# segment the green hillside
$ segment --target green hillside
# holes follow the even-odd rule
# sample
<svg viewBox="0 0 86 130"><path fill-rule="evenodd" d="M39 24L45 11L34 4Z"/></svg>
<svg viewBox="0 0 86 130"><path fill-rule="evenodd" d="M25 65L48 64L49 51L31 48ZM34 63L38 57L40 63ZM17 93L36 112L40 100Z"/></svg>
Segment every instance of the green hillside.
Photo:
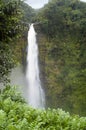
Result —
<svg viewBox="0 0 86 130"><path fill-rule="evenodd" d="M11 70L16 64L21 63L22 57L22 53L25 61L26 52L25 52L27 41L26 42L27 32L29 27L28 23L35 22L37 23L35 29L38 33L37 37L38 39L40 55L39 55L41 66L41 74L40 74L43 84L45 90L46 100L46 107L57 108L61 108L66 111L68 111L73 114L78 114L82 116L86 116L86 3L82 2L79 0L50 0L48 4L47 4L42 8L38 10L35 10L21 0L1 0L0 3L0 83L4 82L5 83L9 83L8 75ZM70 124L70 120L74 121L68 113L67 121L69 119L68 125L65 126L63 122L59 124L62 125L62 129L66 130L70 128L70 130L75 129L77 123L75 123L75 128L72 128L72 124ZM42 128L42 127L46 128L50 122L47 122L47 113L43 111L41 114L41 118L36 120L41 120L43 112L43 120L45 119L44 124L39 124L38 128ZM0 105L1 109L2 119L1 130L4 129L7 124L3 125L3 120L5 116L6 118L5 123L8 117L5 111L2 106L6 106L5 105ZM14 128L14 126L9 126L6 130L11 129L15 130L18 128ZM82 124L78 124L78 125L80 130L84 130L84 126L79 126ZM51 111L51 114L48 119L52 116L52 122L55 121ZM10 96L6 102L8 102L7 105L11 102ZM31 125L34 129L35 120ZM84 120L80 118L76 119L77 117L74 120ZM3 100L1 96L1 103L3 104ZM57 116L59 111L56 110ZM22 104L24 108L24 104L20 103L22 107ZM54 130L52 126L49 128ZM31 111L35 111L32 108ZM65 112L63 112L63 116L64 115ZM55 130L56 128L58 126L55 126ZM53 123L57 123L57 121ZM24 130L28 128L26 127ZM68 128L65 127L68 126ZM27 125L27 121L26 122Z"/></svg>
<svg viewBox="0 0 86 130"><path fill-rule="evenodd" d="M36 17L36 21L40 22L40 32L44 34L43 35L41 39L40 37L40 59L42 63L43 73L43 74L45 78L45 84L44 84L47 97L46 97L48 102L48 106L56 108L59 107L71 112L72 113L76 113L82 115L86 115L86 59L86 29L86 3L81 2L78 0L51 0L45 7L41 9ZM41 36L38 31L39 34L37 34ZM42 40L45 39L44 41Z"/></svg>

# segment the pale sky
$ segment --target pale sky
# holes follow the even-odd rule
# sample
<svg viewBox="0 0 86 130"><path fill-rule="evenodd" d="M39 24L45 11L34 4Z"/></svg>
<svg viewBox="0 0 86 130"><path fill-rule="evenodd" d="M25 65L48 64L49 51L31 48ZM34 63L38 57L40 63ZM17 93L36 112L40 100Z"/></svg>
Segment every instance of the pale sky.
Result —
<svg viewBox="0 0 86 130"><path fill-rule="evenodd" d="M86 0L80 0L85 2L86 2Z"/></svg>
<svg viewBox="0 0 86 130"><path fill-rule="evenodd" d="M48 0L25 0L25 2L29 4L32 8L36 8L34 9L40 8L44 6L44 4L48 3ZM80 1L86 2L86 0L82 0Z"/></svg>
<svg viewBox="0 0 86 130"><path fill-rule="evenodd" d="M40 8L44 6L44 4L48 3L48 0L25 0L25 2L29 4L32 8L36 8L34 9Z"/></svg>

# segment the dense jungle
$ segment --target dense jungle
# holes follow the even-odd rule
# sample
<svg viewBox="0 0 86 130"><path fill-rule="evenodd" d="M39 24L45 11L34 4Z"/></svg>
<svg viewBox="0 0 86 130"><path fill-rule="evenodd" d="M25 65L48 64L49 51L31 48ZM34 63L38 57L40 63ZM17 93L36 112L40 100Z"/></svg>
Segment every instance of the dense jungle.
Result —
<svg viewBox="0 0 86 130"><path fill-rule="evenodd" d="M42 130L55 130L85 130L86 126L86 117L85 119L86 113L86 3L79 0L49 0L48 4L45 4L43 8L38 9L34 9L23 1L21 0L0 0L0 84L4 83L3 87L0 87L0 130ZM34 27L37 33L37 40L39 48L40 79L45 92L46 100L46 108L52 108L47 110L42 111L40 110L36 110L32 108L28 108L28 106L23 98L19 95L15 89L9 85L10 83L9 75L14 68L20 64L24 66L24 70L25 72L26 60L27 33L31 23L35 23ZM80 116L69 116L71 115L78 115ZM83 118L78 117L83 115ZM4 90L4 86L7 86ZM24 113L25 110L25 116L22 112ZM30 123L28 126L28 122ZM39 122L37 126L37 122Z"/></svg>

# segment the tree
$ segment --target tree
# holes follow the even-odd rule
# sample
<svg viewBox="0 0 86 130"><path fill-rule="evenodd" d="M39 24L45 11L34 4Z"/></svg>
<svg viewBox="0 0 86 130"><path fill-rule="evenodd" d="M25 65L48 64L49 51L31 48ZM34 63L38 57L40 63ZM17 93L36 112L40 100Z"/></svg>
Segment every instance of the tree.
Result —
<svg viewBox="0 0 86 130"><path fill-rule="evenodd" d="M13 66L14 63L12 57L12 50L11 52L12 48L11 50L12 45L11 47L12 40L16 38L16 36L17 38L20 31L19 27L22 16L22 13L20 9L20 5L22 1L20 0L1 0L0 3L0 82L1 82L7 79L7 76L10 71L10 70Z"/></svg>

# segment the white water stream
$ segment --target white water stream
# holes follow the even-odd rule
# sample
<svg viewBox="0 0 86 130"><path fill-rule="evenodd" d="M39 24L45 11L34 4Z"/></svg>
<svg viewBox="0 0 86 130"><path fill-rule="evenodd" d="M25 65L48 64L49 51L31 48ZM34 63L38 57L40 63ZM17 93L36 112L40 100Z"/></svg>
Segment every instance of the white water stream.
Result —
<svg viewBox="0 0 86 130"><path fill-rule="evenodd" d="M27 61L26 76L28 88L28 99L29 105L30 105L35 108L44 108L45 101L45 97L44 92L42 88L40 79L39 75L39 71L38 58L38 47L36 39L36 33L34 27L33 23L32 25L31 23L30 28L28 32L28 40L27 55Z"/></svg>

